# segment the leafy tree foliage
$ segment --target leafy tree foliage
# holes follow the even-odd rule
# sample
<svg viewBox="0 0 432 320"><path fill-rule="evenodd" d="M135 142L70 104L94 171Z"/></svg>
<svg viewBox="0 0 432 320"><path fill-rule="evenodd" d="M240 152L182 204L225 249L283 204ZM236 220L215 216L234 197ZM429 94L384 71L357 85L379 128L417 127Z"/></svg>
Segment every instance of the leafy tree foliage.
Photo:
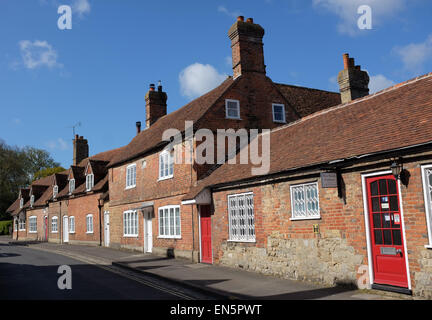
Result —
<svg viewBox="0 0 432 320"><path fill-rule="evenodd" d="M42 171L51 168L59 168L59 163L55 162L47 151L31 147L18 148L7 145L4 141L0 139L0 220L6 220L11 218L5 212L10 205L18 198L19 188L26 187L35 179L36 175L42 177ZM64 170L62 167L60 171Z"/></svg>

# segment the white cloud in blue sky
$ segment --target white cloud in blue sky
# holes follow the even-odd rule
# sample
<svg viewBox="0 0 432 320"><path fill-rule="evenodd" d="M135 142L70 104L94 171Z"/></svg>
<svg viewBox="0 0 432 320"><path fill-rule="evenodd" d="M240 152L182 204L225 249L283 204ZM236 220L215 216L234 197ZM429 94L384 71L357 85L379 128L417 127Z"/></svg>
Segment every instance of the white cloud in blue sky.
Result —
<svg viewBox="0 0 432 320"><path fill-rule="evenodd" d="M85 15L90 13L91 9L91 8L90 4L88 0L75 0L72 4L72 8L73 12L78 14L78 16L82 18Z"/></svg>
<svg viewBox="0 0 432 320"><path fill-rule="evenodd" d="M383 75L379 74L374 76L370 76L370 80L369 84L370 94L377 92L392 86L396 84L393 80L389 79Z"/></svg>
<svg viewBox="0 0 432 320"><path fill-rule="evenodd" d="M55 67L62 67L62 64L58 63L57 58L57 53L50 44L46 41L34 40L36 41L23 40L19 42L20 53L22 60L22 65L29 69L34 69L42 67L54 68Z"/></svg>
<svg viewBox="0 0 432 320"><path fill-rule="evenodd" d="M340 34L344 34L352 36L358 35L363 30L359 30L357 26L357 21L360 16L357 12L358 6L366 5L370 6L372 10L372 30L375 24L381 24L386 19L402 11L406 4L406 0L313 0L313 6L317 9L323 9L331 12L337 15L340 20L337 25L337 29Z"/></svg>
<svg viewBox="0 0 432 320"><path fill-rule="evenodd" d="M225 6L219 5L217 11L226 14L228 16L235 18L241 15L240 12L236 11L234 11L228 10Z"/></svg>
<svg viewBox="0 0 432 320"><path fill-rule="evenodd" d="M55 149L64 151L69 149L69 145L63 138L59 138L56 140L52 140L47 142L46 145L50 150L54 150Z"/></svg>
<svg viewBox="0 0 432 320"><path fill-rule="evenodd" d="M226 76L228 75L219 73L214 67L208 64L195 63L191 65L182 70L179 76L180 87L182 95L183 95L189 98L194 98L199 96L213 89L217 86L224 80L228 77Z"/></svg>
<svg viewBox="0 0 432 320"><path fill-rule="evenodd" d="M414 73L420 73L424 71L424 64L430 59L432 59L432 34L430 34L425 41L418 43L413 43L403 46L398 46L393 49L393 52L395 52L403 62L405 70Z"/></svg>

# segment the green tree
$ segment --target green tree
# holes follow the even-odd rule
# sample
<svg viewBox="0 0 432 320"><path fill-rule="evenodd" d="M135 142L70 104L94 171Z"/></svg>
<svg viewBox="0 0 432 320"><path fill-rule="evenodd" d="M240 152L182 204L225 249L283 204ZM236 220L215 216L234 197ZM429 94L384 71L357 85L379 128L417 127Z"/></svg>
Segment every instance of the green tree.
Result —
<svg viewBox="0 0 432 320"><path fill-rule="evenodd" d="M53 174L61 172L67 170L60 166L56 166L58 167L48 168L46 168L42 169L35 173L33 177L33 181L34 181L41 178L49 176Z"/></svg>
<svg viewBox="0 0 432 320"><path fill-rule="evenodd" d="M0 220L6 220L11 218L6 213L7 208L16 200L20 188L28 186L33 180L36 174L40 174L39 171L46 169L59 167L59 163L55 162L51 157L47 151L31 147L18 148L7 145L4 141L0 139Z"/></svg>

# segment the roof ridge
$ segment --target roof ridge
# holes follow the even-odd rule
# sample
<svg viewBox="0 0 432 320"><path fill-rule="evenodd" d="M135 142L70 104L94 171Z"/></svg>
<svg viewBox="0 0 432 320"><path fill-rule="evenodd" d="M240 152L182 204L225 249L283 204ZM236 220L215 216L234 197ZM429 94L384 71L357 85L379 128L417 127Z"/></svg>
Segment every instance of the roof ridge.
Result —
<svg viewBox="0 0 432 320"><path fill-rule="evenodd" d="M286 84L282 83L274 82L275 85L279 85L286 86L294 88L298 88L310 90L326 92L327 93L339 94L339 92L331 91L322 89L312 88L304 86L294 85L290 84Z"/></svg>
<svg viewBox="0 0 432 320"><path fill-rule="evenodd" d="M381 95L398 89L407 85L415 83L419 81L432 77L432 72L407 80L384 89L375 93L362 97L343 104L341 104L318 111L312 114L299 119L282 126L275 128L271 130L272 133L298 124L330 112L332 112L343 108L347 108L361 102L369 100Z"/></svg>

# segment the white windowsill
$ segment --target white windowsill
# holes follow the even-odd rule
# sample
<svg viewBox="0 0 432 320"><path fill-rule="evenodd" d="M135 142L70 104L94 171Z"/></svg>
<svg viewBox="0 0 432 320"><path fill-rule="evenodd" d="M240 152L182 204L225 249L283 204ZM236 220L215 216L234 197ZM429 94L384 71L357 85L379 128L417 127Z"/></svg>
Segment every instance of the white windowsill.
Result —
<svg viewBox="0 0 432 320"><path fill-rule="evenodd" d="M29 233L37 233L37 231L29 231Z"/></svg>
<svg viewBox="0 0 432 320"><path fill-rule="evenodd" d="M136 187L136 184L131 186L126 186L125 190L132 189Z"/></svg>
<svg viewBox="0 0 432 320"><path fill-rule="evenodd" d="M138 234L134 235L123 235L124 238L138 238Z"/></svg>
<svg viewBox="0 0 432 320"><path fill-rule="evenodd" d="M17 231L26 231L26 229L20 229Z"/></svg>
<svg viewBox="0 0 432 320"><path fill-rule="evenodd" d="M156 238L165 239L180 239L183 237L179 236L170 236L160 235Z"/></svg>
<svg viewBox="0 0 432 320"><path fill-rule="evenodd" d="M70 230L69 233L70 234L75 234L75 231L71 232Z"/></svg>
<svg viewBox="0 0 432 320"><path fill-rule="evenodd" d="M295 221L308 220L321 220L321 217L303 217L305 218L301 217L303 218L290 218L291 221Z"/></svg>
<svg viewBox="0 0 432 320"><path fill-rule="evenodd" d="M288 122L284 121L273 120L274 123L281 123L285 124Z"/></svg>
<svg viewBox="0 0 432 320"><path fill-rule="evenodd" d="M89 232L91 231L87 231L86 234L93 234L94 232L93 231Z"/></svg>
<svg viewBox="0 0 432 320"><path fill-rule="evenodd" d="M58 233L58 231L53 231L50 233Z"/></svg>
<svg viewBox="0 0 432 320"><path fill-rule="evenodd" d="M430 245L425 245L425 248L428 249L432 249L432 244L428 244Z"/></svg>
<svg viewBox="0 0 432 320"><path fill-rule="evenodd" d="M256 240L234 240L228 239L227 242L231 242L244 243L256 243Z"/></svg>
<svg viewBox="0 0 432 320"><path fill-rule="evenodd" d="M239 116L238 118L236 117L226 117L226 119L231 120L242 120Z"/></svg>
<svg viewBox="0 0 432 320"><path fill-rule="evenodd" d="M161 181L171 179L175 176L172 175L170 176L164 177L160 177L159 176L158 181Z"/></svg>

